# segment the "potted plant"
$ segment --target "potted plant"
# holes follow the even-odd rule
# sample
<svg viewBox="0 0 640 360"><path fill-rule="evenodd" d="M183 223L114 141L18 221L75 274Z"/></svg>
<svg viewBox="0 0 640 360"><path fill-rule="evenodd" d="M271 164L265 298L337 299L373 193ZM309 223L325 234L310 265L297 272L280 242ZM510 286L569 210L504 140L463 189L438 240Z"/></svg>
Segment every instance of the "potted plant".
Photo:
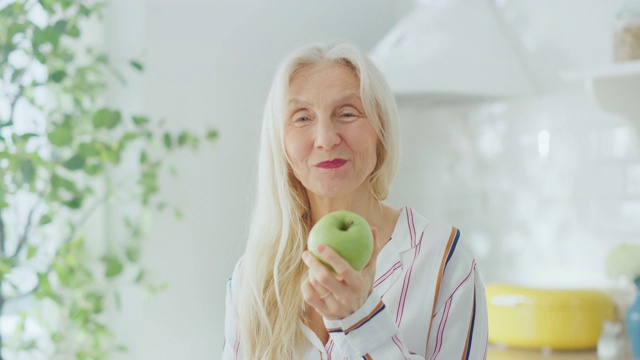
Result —
<svg viewBox="0 0 640 360"><path fill-rule="evenodd" d="M159 289L157 283L150 280L139 263L141 241L145 234L140 216L151 209L162 209L167 206L156 199L160 186L158 175L168 169L166 153L185 148L196 150L203 139L214 140L217 136L215 129L200 133L164 131L162 125L140 114L130 115L106 105L103 95L109 75L124 79L107 57L82 41L84 23L101 20L104 3L74 0L16 0L11 2L0 1L0 351L0 360L11 354L27 354L32 358L55 359L103 359L111 352L126 349L115 337L108 325L107 312L118 305L118 288L122 281L131 281L152 291ZM121 218L127 235L106 245L86 225L109 203L124 198L136 209ZM121 177L123 159L133 159L136 165ZM143 64L132 59L126 64L142 72Z"/></svg>

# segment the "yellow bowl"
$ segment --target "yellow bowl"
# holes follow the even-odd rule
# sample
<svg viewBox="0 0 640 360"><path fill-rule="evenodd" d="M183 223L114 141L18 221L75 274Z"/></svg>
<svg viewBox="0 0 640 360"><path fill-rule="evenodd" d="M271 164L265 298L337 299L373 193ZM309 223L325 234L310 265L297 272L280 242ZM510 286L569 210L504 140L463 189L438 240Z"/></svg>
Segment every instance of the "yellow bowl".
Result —
<svg viewBox="0 0 640 360"><path fill-rule="evenodd" d="M597 290L574 290L540 289L503 284L490 284L485 287L487 298L489 326L489 341L495 344L503 344L508 346L526 348L548 348L562 350L583 350L595 348L601 333L603 321L616 319L616 307L609 295Z"/></svg>

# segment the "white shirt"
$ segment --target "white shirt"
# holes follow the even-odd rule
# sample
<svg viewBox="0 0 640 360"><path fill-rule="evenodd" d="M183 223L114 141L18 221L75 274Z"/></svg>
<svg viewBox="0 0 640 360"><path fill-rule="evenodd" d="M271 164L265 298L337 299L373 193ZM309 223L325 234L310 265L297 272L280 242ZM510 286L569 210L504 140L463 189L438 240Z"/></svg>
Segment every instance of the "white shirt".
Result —
<svg viewBox="0 0 640 360"><path fill-rule="evenodd" d="M338 321L325 320L325 325L331 337L325 346L313 331L300 322L302 330L307 340L302 360L375 359L390 360L399 359L486 360L488 329L486 298L483 285L477 269L475 260L463 242L459 230L453 227L433 224L407 207L402 210L391 238L378 256L373 292L360 309L346 318ZM235 288L233 275L228 284L225 326L225 346L222 356L223 360L242 359L235 323L236 319L231 289Z"/></svg>

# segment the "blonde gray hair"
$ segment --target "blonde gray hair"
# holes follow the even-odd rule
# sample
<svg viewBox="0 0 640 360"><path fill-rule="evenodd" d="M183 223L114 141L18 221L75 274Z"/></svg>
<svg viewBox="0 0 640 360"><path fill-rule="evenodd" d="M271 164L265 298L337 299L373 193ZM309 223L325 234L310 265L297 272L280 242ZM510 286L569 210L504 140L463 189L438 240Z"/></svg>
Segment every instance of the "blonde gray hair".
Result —
<svg viewBox="0 0 640 360"><path fill-rule="evenodd" d="M306 274L306 268L301 261L301 256L306 247L306 239L312 225L309 212L309 202L304 187L294 176L287 159L283 138L287 96L290 82L300 69L326 62L336 62L349 66L360 81L360 93L365 111L378 135L377 164L369 178L370 189L374 197L381 201L387 197L389 185L395 175L399 159L399 137L397 108L393 94L382 74L362 51L348 43L341 42L332 44L320 43L310 44L297 49L283 59L276 72L264 110L259 153L256 199L246 251L242 260L240 294L236 298L238 313L238 327L241 351L247 359L287 359L298 358L303 338L299 325L304 306L300 286Z"/></svg>

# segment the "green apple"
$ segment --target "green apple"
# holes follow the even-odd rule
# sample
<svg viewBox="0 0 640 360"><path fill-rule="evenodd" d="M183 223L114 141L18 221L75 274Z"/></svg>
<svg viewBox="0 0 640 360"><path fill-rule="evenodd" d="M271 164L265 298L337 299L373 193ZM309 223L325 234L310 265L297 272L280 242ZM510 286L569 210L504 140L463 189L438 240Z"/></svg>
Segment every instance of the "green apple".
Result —
<svg viewBox="0 0 640 360"><path fill-rule="evenodd" d="M308 239L308 250L319 260L333 271L332 267L317 253L318 246L322 244L328 246L334 250L356 270L362 270L368 263L372 255L374 246L374 238L369 224L364 218L357 214L349 211L342 210L340 211L335 211L324 216L314 225L310 232Z"/></svg>

